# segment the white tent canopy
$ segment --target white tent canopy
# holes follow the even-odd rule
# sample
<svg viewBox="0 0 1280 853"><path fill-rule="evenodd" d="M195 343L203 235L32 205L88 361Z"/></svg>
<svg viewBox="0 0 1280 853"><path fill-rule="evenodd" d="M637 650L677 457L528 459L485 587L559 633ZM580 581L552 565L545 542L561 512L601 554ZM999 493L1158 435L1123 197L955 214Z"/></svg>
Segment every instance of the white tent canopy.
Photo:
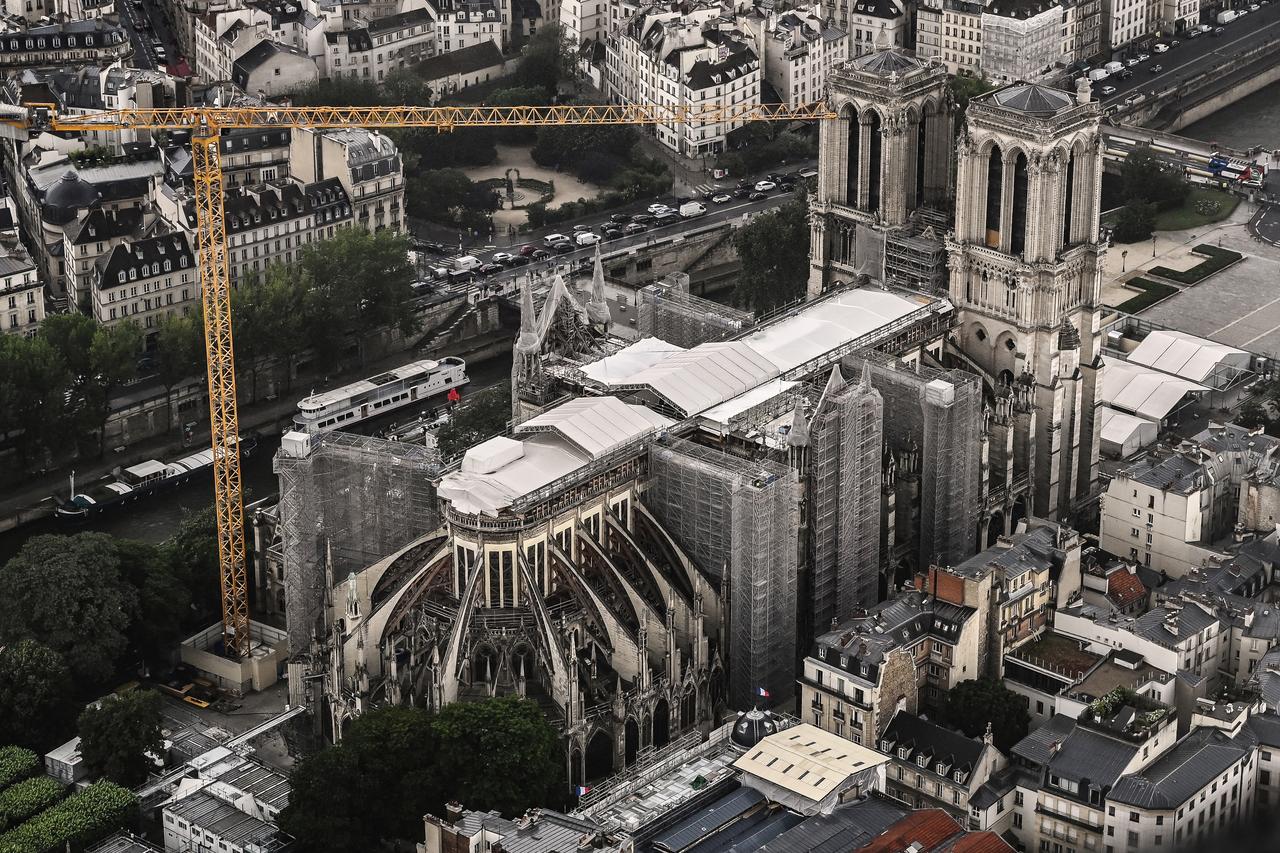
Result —
<svg viewBox="0 0 1280 853"><path fill-rule="evenodd" d="M1248 352L1179 331L1169 330L1151 331L1128 356L1129 362L1143 365L1199 383L1204 383L1214 387L1227 387L1240 372L1249 370L1252 357Z"/></svg>

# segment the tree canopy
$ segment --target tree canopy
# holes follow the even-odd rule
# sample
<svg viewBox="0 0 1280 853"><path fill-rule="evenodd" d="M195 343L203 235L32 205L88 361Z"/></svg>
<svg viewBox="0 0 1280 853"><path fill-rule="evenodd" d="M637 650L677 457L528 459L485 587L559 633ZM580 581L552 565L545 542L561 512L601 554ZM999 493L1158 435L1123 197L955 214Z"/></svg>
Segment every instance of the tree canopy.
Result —
<svg viewBox="0 0 1280 853"><path fill-rule="evenodd" d="M17 744L42 752L56 745L67 716L71 685L68 669L59 654L30 638L0 646L0 720L5 720L5 738Z"/></svg>
<svg viewBox="0 0 1280 853"><path fill-rule="evenodd" d="M138 608L137 592L122 579L118 551L112 538L104 534L83 533L73 537L46 535L32 537L0 570L0 588L6 592L0 598L0 644L32 637L61 656L75 678L97 682L108 678L127 644L126 632Z"/></svg>
<svg viewBox="0 0 1280 853"><path fill-rule="evenodd" d="M160 694L149 690L136 690L121 694L112 694L81 713L78 722L78 732L81 739L79 751L91 774L101 775L118 784L134 787L145 781L155 764L149 754L162 757L164 749Z"/></svg>
<svg viewBox="0 0 1280 853"><path fill-rule="evenodd" d="M1157 206L1140 198L1132 198L1127 201L1118 214L1113 230L1114 240L1118 243L1129 244L1149 239L1154 231Z"/></svg>
<svg viewBox="0 0 1280 853"><path fill-rule="evenodd" d="M1001 682L990 679L977 679L958 683L947 692L941 721L957 728L969 737L982 737L990 724L996 747L1006 752L1027 734L1030 722L1026 698L1006 688Z"/></svg>
<svg viewBox="0 0 1280 853"><path fill-rule="evenodd" d="M448 423L437 432L437 446L443 458L449 458L463 452L469 447L504 431L511 418L511 387L509 382L503 382L468 396L455 408Z"/></svg>
<svg viewBox="0 0 1280 853"><path fill-rule="evenodd" d="M732 241L741 261L742 268L735 295L738 301L760 314L803 297L806 290L809 271L809 231L807 194L797 193L796 197L775 210L760 214L733 234Z"/></svg>
<svg viewBox="0 0 1280 853"><path fill-rule="evenodd" d="M1190 185L1179 171L1152 155L1149 149L1137 148L1128 153L1121 167L1122 194L1126 202L1141 200L1155 205L1160 211L1182 206L1190 192Z"/></svg>
<svg viewBox="0 0 1280 853"><path fill-rule="evenodd" d="M449 705L436 716L415 707L388 707L371 711L353 721L339 744L323 749L299 762L291 775L292 792L289 806L279 817L281 828L293 835L309 850L327 853L376 848L381 841L420 836L422 813L443 814L446 800L457 799L468 807L516 816L531 807L560 805L563 795L563 763L558 735L532 701L511 696Z"/></svg>

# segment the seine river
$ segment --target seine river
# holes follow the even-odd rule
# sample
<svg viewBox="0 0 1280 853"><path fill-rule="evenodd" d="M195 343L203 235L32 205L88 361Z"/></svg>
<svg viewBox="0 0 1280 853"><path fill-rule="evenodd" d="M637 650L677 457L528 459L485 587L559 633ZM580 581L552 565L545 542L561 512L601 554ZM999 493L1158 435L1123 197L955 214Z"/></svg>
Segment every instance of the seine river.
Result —
<svg viewBox="0 0 1280 853"><path fill-rule="evenodd" d="M1205 119L1179 131L1180 135L1204 141L1216 142L1235 149L1245 149L1257 146L1272 150L1280 149L1280 85L1270 85Z"/></svg>

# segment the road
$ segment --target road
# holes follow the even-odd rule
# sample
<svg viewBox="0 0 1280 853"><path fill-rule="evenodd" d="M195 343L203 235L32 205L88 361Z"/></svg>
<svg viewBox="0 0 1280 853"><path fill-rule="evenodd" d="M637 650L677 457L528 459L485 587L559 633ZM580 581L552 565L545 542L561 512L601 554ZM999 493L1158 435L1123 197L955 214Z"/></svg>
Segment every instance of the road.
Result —
<svg viewBox="0 0 1280 853"><path fill-rule="evenodd" d="M600 241L601 252L606 256L623 250L645 246L659 240L666 240L688 231L701 229L776 208L790 198L790 194L774 190L766 194L766 198L756 201L734 198L724 205L706 201L707 214L690 219L683 219L666 226L650 227L643 233ZM573 235L574 226L585 226L598 235L610 221L609 216L619 213L629 215L644 212L649 204L660 203L676 206L679 200L671 195L641 201L570 222L559 223L529 232L521 242L511 246L486 245L451 251L445 256L425 255L426 265L452 268L454 260L465 253L488 263L496 252L518 253L521 246L530 245L541 248L545 237L552 234ZM497 284L499 290L512 290L516 281L526 278L531 273L544 273L559 267L573 267L591 260L595 252L595 246L583 246L563 255L556 255L542 262L510 268L486 277L477 277L473 282L461 286L478 295ZM726 179L709 185L713 191L722 189L731 194L737 187L737 180ZM780 174L790 174L813 165L807 162L777 169ZM763 174L746 179L752 183L763 178ZM442 289L457 292L459 288L442 285Z"/></svg>
<svg viewBox="0 0 1280 853"><path fill-rule="evenodd" d="M1208 34L1192 39L1180 36L1180 43L1161 55L1150 48L1131 51L1135 55L1141 52L1150 53L1150 58L1132 67L1134 74L1129 79L1109 78L1101 84L1115 86L1116 92L1101 99L1105 106L1123 104L1126 98L1136 94L1150 95L1170 88L1182 80L1210 69L1222 60L1280 35L1280 0L1270 0L1267 4L1224 26L1224 33L1218 37ZM1151 73L1157 65L1163 68L1159 73ZM1168 44L1171 39L1165 38L1158 41Z"/></svg>
<svg viewBox="0 0 1280 853"><path fill-rule="evenodd" d="M134 49L132 64L136 67L144 69L162 68L179 60L177 45L165 10L153 0L150 4L145 0L120 0L116 5L121 23L129 33ZM158 61L154 43L157 38L166 50L166 62Z"/></svg>

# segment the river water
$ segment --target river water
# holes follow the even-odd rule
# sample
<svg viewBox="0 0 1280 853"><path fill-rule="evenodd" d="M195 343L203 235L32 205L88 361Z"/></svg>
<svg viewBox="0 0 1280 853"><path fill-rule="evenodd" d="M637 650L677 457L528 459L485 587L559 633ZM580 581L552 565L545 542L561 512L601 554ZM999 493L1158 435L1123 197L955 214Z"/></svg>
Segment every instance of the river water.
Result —
<svg viewBox="0 0 1280 853"><path fill-rule="evenodd" d="M1260 146L1268 150L1280 149L1280 85L1270 85L1203 120L1178 131L1178 135L1209 142L1217 142L1225 146L1237 149L1245 149Z"/></svg>
<svg viewBox="0 0 1280 853"><path fill-rule="evenodd" d="M185 514L203 509L213 504L212 479L206 478L130 506L115 513L107 512L84 523L70 523L49 517L0 534L0 565L16 554L29 537L42 534L93 531L154 543L162 542L173 533ZM278 489L278 481L272 470L272 460L280 442L278 436L262 437L254 452L243 460L241 468L245 504L274 495ZM469 389L475 391L509 378L512 357L508 354L478 363L468 363ZM408 417L408 413L401 412L400 418Z"/></svg>

